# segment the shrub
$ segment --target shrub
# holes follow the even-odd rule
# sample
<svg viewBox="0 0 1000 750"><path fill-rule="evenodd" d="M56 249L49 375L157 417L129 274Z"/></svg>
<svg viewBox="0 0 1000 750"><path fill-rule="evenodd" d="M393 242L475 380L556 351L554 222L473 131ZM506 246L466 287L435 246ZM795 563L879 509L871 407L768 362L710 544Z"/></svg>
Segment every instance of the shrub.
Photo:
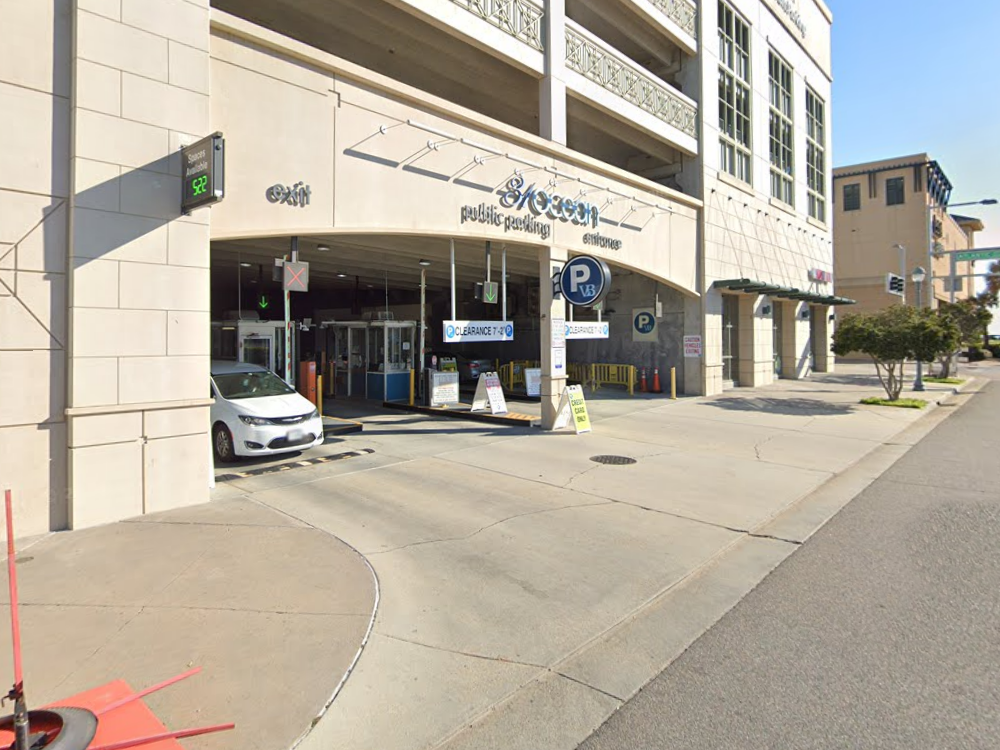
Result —
<svg viewBox="0 0 1000 750"><path fill-rule="evenodd" d="M862 399L860 403L867 405L876 405L897 407L922 409L926 407L927 401L921 399L909 398L898 398L893 400L876 397Z"/></svg>
<svg viewBox="0 0 1000 750"><path fill-rule="evenodd" d="M875 364L877 374L891 402L898 400L904 383L904 366L906 360L932 361L939 356L957 350L962 335L957 324L948 317L938 315L935 311L900 305L893 305L888 308L871 313L847 315L834 332L832 350L837 355L844 356L851 352L861 352L870 356Z"/></svg>

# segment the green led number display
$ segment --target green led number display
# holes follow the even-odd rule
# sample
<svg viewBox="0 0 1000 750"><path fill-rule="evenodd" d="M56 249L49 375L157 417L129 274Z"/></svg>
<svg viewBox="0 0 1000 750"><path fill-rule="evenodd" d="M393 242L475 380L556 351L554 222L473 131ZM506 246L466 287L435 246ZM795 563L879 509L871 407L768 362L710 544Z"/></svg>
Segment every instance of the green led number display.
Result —
<svg viewBox="0 0 1000 750"><path fill-rule="evenodd" d="M208 181L208 175L203 175L194 179L191 184L192 188L192 196L198 196L203 194L206 192Z"/></svg>
<svg viewBox="0 0 1000 750"><path fill-rule="evenodd" d="M225 153L224 146L225 142L221 133L215 133L185 147L181 151L182 186L181 203L181 212L187 214L195 209L211 205L221 200L224 194Z"/></svg>

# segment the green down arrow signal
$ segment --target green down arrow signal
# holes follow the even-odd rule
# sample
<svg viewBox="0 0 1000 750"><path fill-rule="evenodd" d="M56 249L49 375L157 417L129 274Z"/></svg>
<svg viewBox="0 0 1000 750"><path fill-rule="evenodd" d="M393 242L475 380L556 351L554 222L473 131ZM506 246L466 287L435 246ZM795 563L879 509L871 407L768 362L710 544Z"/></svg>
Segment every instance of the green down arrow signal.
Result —
<svg viewBox="0 0 1000 750"><path fill-rule="evenodd" d="M262 295L259 300L258 305L261 310L265 309L269 307L269 301L267 297Z"/></svg>
<svg viewBox="0 0 1000 750"><path fill-rule="evenodd" d="M494 304L497 302L498 292L498 283L494 282L485 282L483 291L484 295L484 301L488 303Z"/></svg>

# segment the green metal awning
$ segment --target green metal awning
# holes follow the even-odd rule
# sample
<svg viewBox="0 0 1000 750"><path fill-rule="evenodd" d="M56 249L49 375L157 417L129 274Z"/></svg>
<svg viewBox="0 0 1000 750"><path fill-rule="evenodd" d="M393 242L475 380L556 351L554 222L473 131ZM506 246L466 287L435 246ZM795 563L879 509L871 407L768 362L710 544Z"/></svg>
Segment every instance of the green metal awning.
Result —
<svg viewBox="0 0 1000 750"><path fill-rule="evenodd" d="M811 292L791 287L785 287L766 282L745 278L714 281L713 288L751 294L764 294L774 297L808 302L812 304L835 305L845 305L856 304L856 301L848 298Z"/></svg>
<svg viewBox="0 0 1000 750"><path fill-rule="evenodd" d="M713 283L713 288L726 288L733 289L740 288L757 283L749 279L744 278L742 279L718 280Z"/></svg>

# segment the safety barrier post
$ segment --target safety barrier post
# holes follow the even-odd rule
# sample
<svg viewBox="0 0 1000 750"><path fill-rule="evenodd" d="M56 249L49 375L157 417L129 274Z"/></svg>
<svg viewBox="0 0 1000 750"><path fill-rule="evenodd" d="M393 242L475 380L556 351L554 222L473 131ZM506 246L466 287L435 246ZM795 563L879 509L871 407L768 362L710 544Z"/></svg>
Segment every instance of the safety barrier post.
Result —
<svg viewBox="0 0 1000 750"><path fill-rule="evenodd" d="M323 375L318 375L317 392L317 408L321 419L323 415Z"/></svg>
<svg viewBox="0 0 1000 750"><path fill-rule="evenodd" d="M630 396L634 396L635 376L636 369L635 366L628 366L628 388Z"/></svg>
<svg viewBox="0 0 1000 750"><path fill-rule="evenodd" d="M676 389L676 367L671 367L670 378L671 376L671 383L670 387L671 397L672 400L676 400L677 396Z"/></svg>
<svg viewBox="0 0 1000 750"><path fill-rule="evenodd" d="M412 368L409 371L410 388L409 397L409 405L413 407L415 400L415 372Z"/></svg>

